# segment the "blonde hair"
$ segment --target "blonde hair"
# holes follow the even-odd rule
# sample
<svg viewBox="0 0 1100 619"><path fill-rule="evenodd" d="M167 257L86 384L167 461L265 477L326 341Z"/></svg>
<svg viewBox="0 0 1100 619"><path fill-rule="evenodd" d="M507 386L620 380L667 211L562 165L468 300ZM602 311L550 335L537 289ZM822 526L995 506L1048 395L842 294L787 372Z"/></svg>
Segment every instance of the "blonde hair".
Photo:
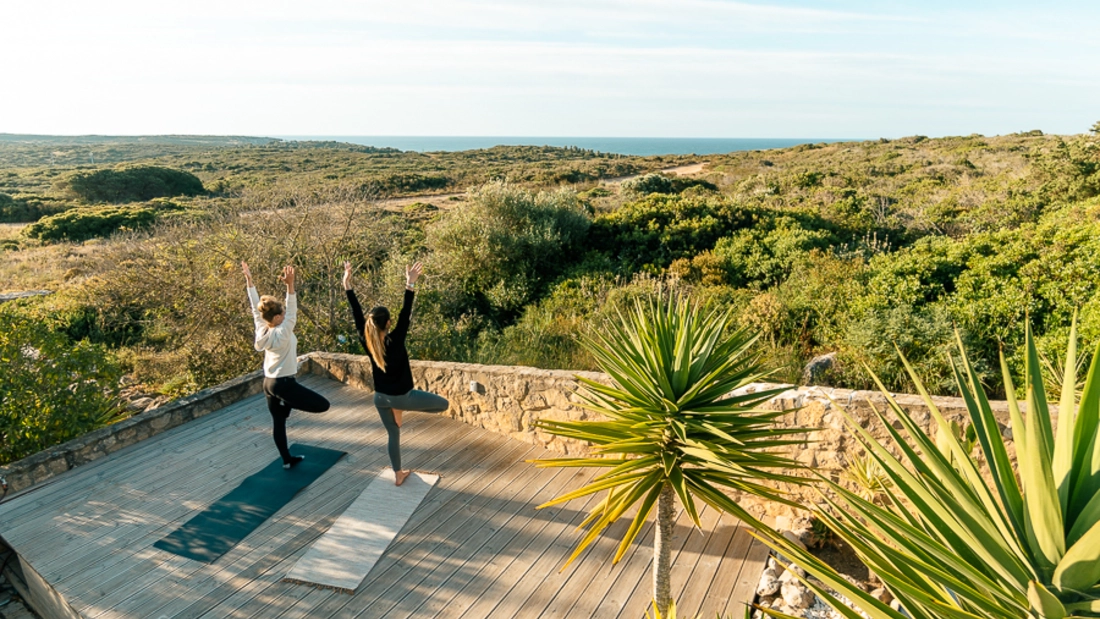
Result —
<svg viewBox="0 0 1100 619"><path fill-rule="evenodd" d="M379 306L372 309L369 314L365 327L365 338L368 350L376 365L384 372L386 371L385 350L385 330L391 317L387 308Z"/></svg>
<svg viewBox="0 0 1100 619"><path fill-rule="evenodd" d="M268 295L265 295L261 297L258 309L264 321L270 325L276 316L284 313L285 309L283 303L276 298Z"/></svg>

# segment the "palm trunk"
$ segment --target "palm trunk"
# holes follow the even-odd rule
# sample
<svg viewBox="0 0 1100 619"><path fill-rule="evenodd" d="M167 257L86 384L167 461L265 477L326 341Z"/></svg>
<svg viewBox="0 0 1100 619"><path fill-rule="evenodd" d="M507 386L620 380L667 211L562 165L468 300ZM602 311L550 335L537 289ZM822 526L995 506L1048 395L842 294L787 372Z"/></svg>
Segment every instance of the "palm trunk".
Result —
<svg viewBox="0 0 1100 619"><path fill-rule="evenodd" d="M671 551L673 528L675 517L675 494L673 488L666 482L659 496L654 542L654 559L653 570L654 598L657 609L662 617L667 616L669 606L671 602L670 587L671 557Z"/></svg>

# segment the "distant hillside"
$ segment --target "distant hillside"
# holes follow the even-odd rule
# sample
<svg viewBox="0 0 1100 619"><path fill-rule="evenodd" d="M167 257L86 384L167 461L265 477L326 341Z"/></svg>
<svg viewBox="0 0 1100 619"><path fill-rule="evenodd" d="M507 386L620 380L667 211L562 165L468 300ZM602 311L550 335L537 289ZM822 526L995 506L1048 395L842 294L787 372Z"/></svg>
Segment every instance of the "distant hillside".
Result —
<svg viewBox="0 0 1100 619"><path fill-rule="evenodd" d="M96 135L67 136L0 133L0 143L35 144L70 145L99 144L158 144L224 146L259 145L282 141L275 138L242 136L167 135L137 136L118 136Z"/></svg>

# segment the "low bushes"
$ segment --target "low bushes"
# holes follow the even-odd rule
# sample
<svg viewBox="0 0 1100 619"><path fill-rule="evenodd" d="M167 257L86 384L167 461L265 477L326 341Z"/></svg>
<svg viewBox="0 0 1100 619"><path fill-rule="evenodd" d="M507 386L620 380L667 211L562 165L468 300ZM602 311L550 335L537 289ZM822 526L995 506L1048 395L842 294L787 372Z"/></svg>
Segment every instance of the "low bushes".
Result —
<svg viewBox="0 0 1100 619"><path fill-rule="evenodd" d="M108 236L120 230L134 230L148 227L156 220L157 214L154 209L146 206L108 206L106 207L83 207L73 209L41 219L27 228L24 233L29 237L48 242L64 241L82 242L92 238Z"/></svg>
<svg viewBox="0 0 1100 619"><path fill-rule="evenodd" d="M119 409L118 396L121 372L104 347L86 342L73 342L43 322L6 307L0 309L0 360L4 368L0 375L0 464L6 464L83 434L106 424Z"/></svg>
<svg viewBox="0 0 1100 619"><path fill-rule="evenodd" d="M197 196L205 193L205 189L200 179L191 173L155 166L139 166L129 168L100 170L73 174L60 182L60 188L74 197L89 202L121 203L145 201L160 197L187 196Z"/></svg>
<svg viewBox="0 0 1100 619"><path fill-rule="evenodd" d="M30 197L22 196L14 197L0 192L0 223L24 223L37 221L42 217L55 214L71 208L70 203L46 197L36 196Z"/></svg>

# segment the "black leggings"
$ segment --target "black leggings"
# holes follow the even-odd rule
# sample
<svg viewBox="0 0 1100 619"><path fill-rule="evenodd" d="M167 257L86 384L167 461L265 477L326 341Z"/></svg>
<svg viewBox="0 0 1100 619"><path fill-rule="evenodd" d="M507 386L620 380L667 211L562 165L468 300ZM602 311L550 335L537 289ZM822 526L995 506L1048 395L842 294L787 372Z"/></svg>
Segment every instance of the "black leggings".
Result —
<svg viewBox="0 0 1100 619"><path fill-rule="evenodd" d="M321 413L330 409L330 402L319 394L297 383L295 376L274 378L264 377L263 388L269 411L273 419L273 438L280 455L285 463L289 463L292 457L288 449L286 429L286 421L292 409L296 409L311 413Z"/></svg>
<svg viewBox="0 0 1100 619"><path fill-rule="evenodd" d="M400 428L396 423L392 409L432 413L438 413L447 410L449 403L445 398L432 393L414 389L403 395L392 395L376 392L374 396L374 403L382 422L388 433L388 453L391 460L391 464L395 472L401 469L400 438Z"/></svg>

